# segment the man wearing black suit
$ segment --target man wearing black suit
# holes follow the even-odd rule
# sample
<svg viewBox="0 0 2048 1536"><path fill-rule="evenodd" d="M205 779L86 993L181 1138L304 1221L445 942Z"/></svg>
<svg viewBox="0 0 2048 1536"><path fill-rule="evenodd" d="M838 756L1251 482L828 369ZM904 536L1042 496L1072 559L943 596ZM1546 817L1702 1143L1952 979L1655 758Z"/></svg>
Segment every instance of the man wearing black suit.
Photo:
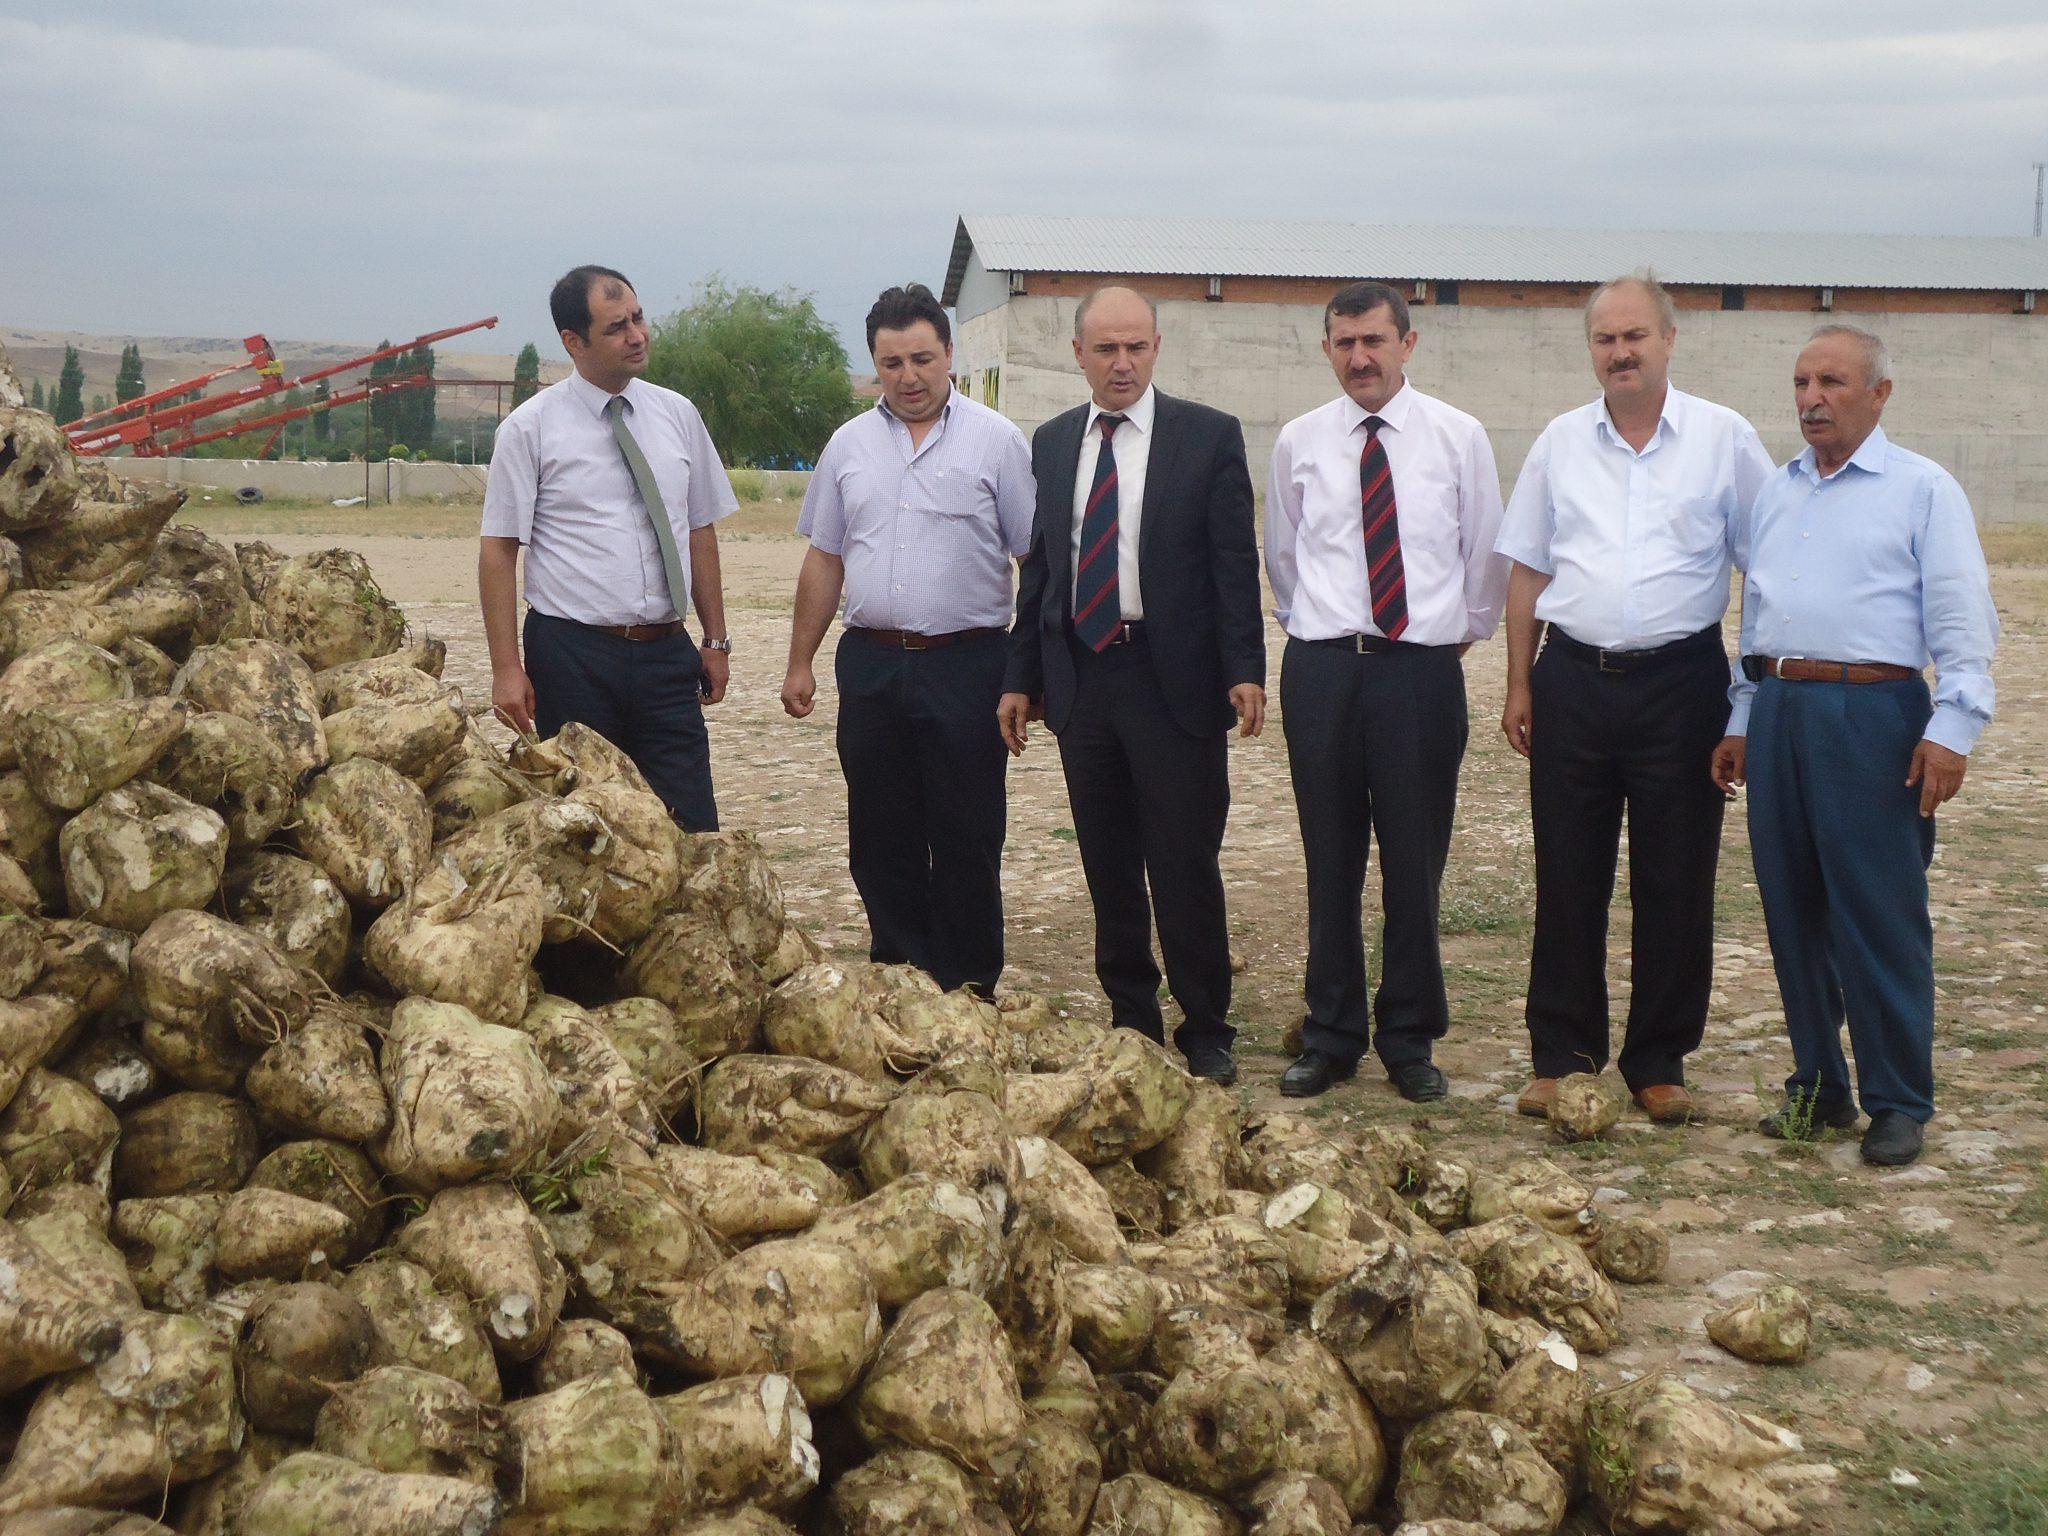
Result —
<svg viewBox="0 0 2048 1536"><path fill-rule="evenodd" d="M1175 1040L1196 1075L1232 1083L1229 952L1219 856L1229 802L1227 731L1257 736L1264 720L1264 636L1251 488L1241 426L1225 413L1155 392L1150 383L1160 347L1155 306L1131 289L1110 286L1090 294L1077 309L1074 348L1093 398L1040 427L1031 443L1037 505L1032 545L1024 563L999 722L1012 754L1025 750L1028 721L1042 716L1058 740L1096 926L1096 968L1116 1023L1165 1042L1152 940L1154 911L1168 984L1185 1017Z"/></svg>

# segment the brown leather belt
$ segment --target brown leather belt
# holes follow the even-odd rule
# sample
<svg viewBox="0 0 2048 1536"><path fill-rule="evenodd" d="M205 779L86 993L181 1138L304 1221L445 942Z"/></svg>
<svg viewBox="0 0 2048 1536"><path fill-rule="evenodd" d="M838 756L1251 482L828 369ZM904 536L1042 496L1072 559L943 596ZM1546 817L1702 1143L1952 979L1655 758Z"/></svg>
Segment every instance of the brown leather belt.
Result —
<svg viewBox="0 0 2048 1536"><path fill-rule="evenodd" d="M627 625L607 625L595 624L582 626L613 636L636 642L654 641L669 638L684 631L687 627L684 620L678 619L669 621L642 623Z"/></svg>
<svg viewBox="0 0 2048 1536"><path fill-rule="evenodd" d="M938 649L960 642L1006 633L998 628L978 628L938 634L925 634L897 629L888 629L848 626L846 633L859 636L877 644L910 651Z"/></svg>
<svg viewBox="0 0 2048 1536"><path fill-rule="evenodd" d="M1903 665L1884 663L1848 663L1801 657L1775 658L1764 656L1745 657L1745 670L1755 681L1767 676L1789 681L1809 681L1860 684L1908 680L1921 676L1918 670Z"/></svg>

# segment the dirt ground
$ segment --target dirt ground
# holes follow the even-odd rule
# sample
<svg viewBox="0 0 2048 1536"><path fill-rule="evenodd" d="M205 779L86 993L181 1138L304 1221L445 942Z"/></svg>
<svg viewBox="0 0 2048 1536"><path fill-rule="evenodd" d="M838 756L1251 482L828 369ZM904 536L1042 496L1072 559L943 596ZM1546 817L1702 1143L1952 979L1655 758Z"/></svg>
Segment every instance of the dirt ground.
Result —
<svg viewBox="0 0 2048 1536"><path fill-rule="evenodd" d="M1533 902L1525 772L1498 734L1504 655L1498 638L1467 658L1473 731L1442 909L1454 1028L1437 1056L1454 1083L1450 1101L1425 1110L1403 1104L1373 1069L1313 1105L1314 1114L1412 1124L1475 1162L1542 1152L1578 1172L1608 1211L1649 1213L1673 1234L1666 1281L1625 1295L1630 1342L1594 1365L1600 1378L1659 1370L1793 1427L1842 1469L1837 1493L1814 1524L1826 1533L2048 1531L2048 977L2048 696L2048 530L1997 532L1987 539L2001 619L1999 716L1976 753L1962 797L1943 813L1932 879L1939 988L1939 1111L1919 1166L1883 1175L1861 1165L1853 1135L1799 1148L1765 1140L1751 1128L1790 1066L1741 814L1730 815L1720 873L1716 983L1705 1045L1691 1064L1705 1118L1687 1130L1656 1129L1633 1113L1606 1141L1568 1149L1510 1109L1529 1063L1521 1013ZM844 864L843 791L832 746L833 694L802 724L785 719L777 702L800 542L791 537L794 505L753 503L727 525L722 543L734 651L734 694L712 713L714 763L725 824L757 830L770 847L793 910L830 950L863 954L866 928ZM1246 1101L1275 1104L1284 1030L1298 1015L1305 928L1302 858L1277 719L1261 740L1232 743L1233 809L1224 860L1234 944L1247 963L1235 1000ZM448 639L450 678L485 697L489 676L474 599L474 509L281 510L192 508L199 523L229 538L264 537L289 553L343 542L362 550L416 625ZM1042 733L1012 773L1005 878L1010 953L1006 981L1093 1012L1090 920L1054 743ZM1765 1274L1795 1281L1813 1298L1819 1328L1816 1355L1798 1368L1744 1365L1706 1340L1702 1311ZM1615 1017L1626 1009L1626 864L1613 918Z"/></svg>

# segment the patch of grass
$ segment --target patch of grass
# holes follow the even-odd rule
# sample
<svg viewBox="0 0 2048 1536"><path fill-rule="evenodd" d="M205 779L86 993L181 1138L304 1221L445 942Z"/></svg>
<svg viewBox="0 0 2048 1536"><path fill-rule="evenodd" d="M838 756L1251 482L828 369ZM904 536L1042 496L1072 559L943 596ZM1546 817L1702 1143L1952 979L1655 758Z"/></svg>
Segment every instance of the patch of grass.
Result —
<svg viewBox="0 0 2048 1536"><path fill-rule="evenodd" d="M2048 1443L2038 1427L2003 1418L1980 1422L1965 1433L1944 1442L1892 1433L1875 1436L1863 1469L1870 1491L1869 1536L1959 1536L1963 1533L2028 1533L2048 1531ZM1904 1468L1920 1479L1917 1488L1893 1487L1888 1476L1894 1467Z"/></svg>
<svg viewBox="0 0 2048 1536"><path fill-rule="evenodd" d="M1056 840L1071 842L1077 841L1077 834L1074 828L1062 826L1051 829L1050 835Z"/></svg>
<svg viewBox="0 0 2048 1536"><path fill-rule="evenodd" d="M1442 934L1483 934L1524 931L1533 919L1528 897L1513 887L1507 885L1458 886L1445 892L1440 906L1439 927Z"/></svg>
<svg viewBox="0 0 2048 1536"><path fill-rule="evenodd" d="M728 472L735 495L742 503L761 502L768 494L768 477L760 470L737 466Z"/></svg>

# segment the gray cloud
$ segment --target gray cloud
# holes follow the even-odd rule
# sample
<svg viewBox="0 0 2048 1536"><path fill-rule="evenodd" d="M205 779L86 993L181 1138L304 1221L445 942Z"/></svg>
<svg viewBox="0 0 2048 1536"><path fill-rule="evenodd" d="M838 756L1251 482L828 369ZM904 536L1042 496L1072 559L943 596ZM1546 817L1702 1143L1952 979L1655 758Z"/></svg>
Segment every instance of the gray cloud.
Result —
<svg viewBox="0 0 2048 1536"><path fill-rule="evenodd" d="M0 322L103 330L371 338L498 313L505 345L548 338L543 296L553 274L577 260L601 259L633 273L651 307L672 308L704 275L810 290L856 351L867 298L888 282L941 277L955 215L966 210L1223 215L1477 223L2021 233L2031 213L2030 160L2048 155L2048 27L2035 0L1980 0L1939 13L1888 0L1844 12L1742 0L1709 8L1573 1L1538 7L1465 0L1400 10L1306 0L1260 6L1193 0L1044 0L1028 8L953 0L658 5L625 0L595 10L476 0L313 9L237 0L177 7L126 0L62 16L0 0L0 95L8 120L0 181Z"/></svg>

